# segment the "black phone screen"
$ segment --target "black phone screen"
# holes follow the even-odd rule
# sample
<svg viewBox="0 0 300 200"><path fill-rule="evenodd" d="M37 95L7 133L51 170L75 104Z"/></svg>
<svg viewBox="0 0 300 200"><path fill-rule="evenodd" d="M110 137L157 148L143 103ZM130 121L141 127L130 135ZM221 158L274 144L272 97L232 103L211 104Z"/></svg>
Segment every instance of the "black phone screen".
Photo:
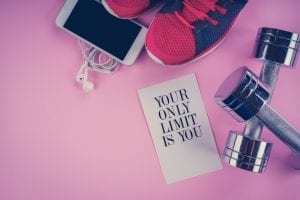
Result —
<svg viewBox="0 0 300 200"><path fill-rule="evenodd" d="M108 52L121 60L123 60L135 40L141 29L141 27L134 23L129 20L120 19L113 16L106 11L102 4L93 0L78 0L78 1L66 22L63 27L88 41L94 45Z"/></svg>

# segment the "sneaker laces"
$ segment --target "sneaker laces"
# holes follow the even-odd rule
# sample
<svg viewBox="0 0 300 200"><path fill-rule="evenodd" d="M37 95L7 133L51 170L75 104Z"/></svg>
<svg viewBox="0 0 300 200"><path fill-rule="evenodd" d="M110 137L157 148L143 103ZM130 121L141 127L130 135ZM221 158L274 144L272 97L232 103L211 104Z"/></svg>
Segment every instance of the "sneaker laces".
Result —
<svg viewBox="0 0 300 200"><path fill-rule="evenodd" d="M183 2L182 2L185 9L194 15L198 20L202 20L203 21L205 20L214 25L217 25L218 23L219 22L206 14L210 11L216 12L216 11L222 14L226 14L227 10L227 9L224 8L217 5L216 4L217 1L214 2L209 0L198 0L199 4L200 2L202 6L198 8L192 4L190 0L183 0ZM175 15L179 20L181 23L188 27L192 29L194 29L194 27L188 19L181 14L177 11L175 11ZM202 8L206 8L205 10Z"/></svg>

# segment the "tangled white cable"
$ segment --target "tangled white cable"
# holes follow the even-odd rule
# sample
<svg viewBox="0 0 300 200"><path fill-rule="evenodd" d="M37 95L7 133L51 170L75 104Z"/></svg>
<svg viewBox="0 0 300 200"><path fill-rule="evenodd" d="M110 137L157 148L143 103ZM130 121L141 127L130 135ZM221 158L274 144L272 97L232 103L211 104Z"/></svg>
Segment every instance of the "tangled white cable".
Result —
<svg viewBox="0 0 300 200"><path fill-rule="evenodd" d="M79 41L80 48L81 48L84 60L84 62L77 74L76 78L77 82L81 83L83 87L83 91L88 92L92 91L94 87L94 85L92 82L88 81L88 74L89 70L91 70L102 73L112 73L118 70L120 63L116 60L110 57L106 54L86 44L81 41Z"/></svg>

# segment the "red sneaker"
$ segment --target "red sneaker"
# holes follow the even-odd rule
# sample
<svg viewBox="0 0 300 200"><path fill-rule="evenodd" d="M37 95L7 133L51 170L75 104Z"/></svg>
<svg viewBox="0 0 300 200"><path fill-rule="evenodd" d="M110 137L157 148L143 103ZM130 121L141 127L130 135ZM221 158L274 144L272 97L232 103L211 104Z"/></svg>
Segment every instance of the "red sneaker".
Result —
<svg viewBox="0 0 300 200"><path fill-rule="evenodd" d="M102 3L103 5L109 13L119 18L122 18L127 19L136 17L148 10L148 9L152 7L152 5L161 0L102 0Z"/></svg>
<svg viewBox="0 0 300 200"><path fill-rule="evenodd" d="M146 38L146 49L151 58L161 64L174 65L186 63L201 58L218 46L230 30L237 16L247 2L247 0L169 0L156 16L149 28Z"/></svg>

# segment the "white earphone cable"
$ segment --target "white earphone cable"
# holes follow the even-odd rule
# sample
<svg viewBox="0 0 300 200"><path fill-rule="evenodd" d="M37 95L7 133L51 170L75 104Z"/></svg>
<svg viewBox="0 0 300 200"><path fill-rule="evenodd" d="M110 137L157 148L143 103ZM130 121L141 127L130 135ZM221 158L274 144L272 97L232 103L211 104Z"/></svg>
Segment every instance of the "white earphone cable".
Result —
<svg viewBox="0 0 300 200"><path fill-rule="evenodd" d="M83 84L83 90L86 92L93 90L93 83L89 82L88 79L88 71L91 70L102 73L112 73L118 70L120 64L118 61L104 53L86 44L80 40L79 39L79 44L83 55L84 61L84 62L77 74L76 79L79 82Z"/></svg>

